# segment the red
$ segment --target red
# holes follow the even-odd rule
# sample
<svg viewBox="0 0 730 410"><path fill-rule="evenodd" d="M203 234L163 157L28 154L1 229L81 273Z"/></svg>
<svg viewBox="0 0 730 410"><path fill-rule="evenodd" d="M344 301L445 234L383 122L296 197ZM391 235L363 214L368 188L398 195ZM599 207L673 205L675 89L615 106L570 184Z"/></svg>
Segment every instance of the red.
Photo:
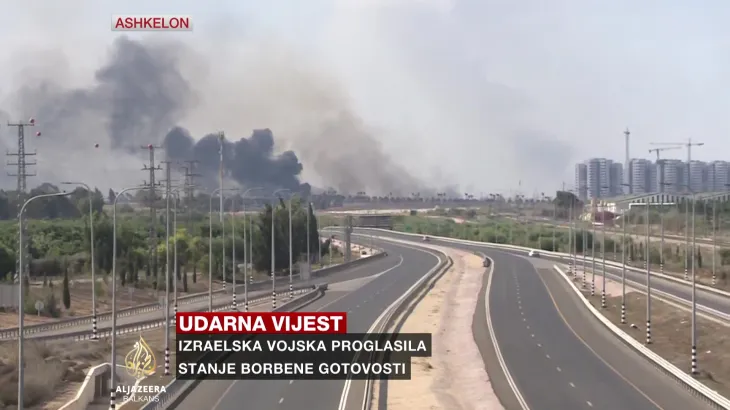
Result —
<svg viewBox="0 0 730 410"><path fill-rule="evenodd" d="M183 334L319 334L332 334L347 333L347 320L346 313L336 312L247 312L177 312L176 317L176 334Z"/></svg>

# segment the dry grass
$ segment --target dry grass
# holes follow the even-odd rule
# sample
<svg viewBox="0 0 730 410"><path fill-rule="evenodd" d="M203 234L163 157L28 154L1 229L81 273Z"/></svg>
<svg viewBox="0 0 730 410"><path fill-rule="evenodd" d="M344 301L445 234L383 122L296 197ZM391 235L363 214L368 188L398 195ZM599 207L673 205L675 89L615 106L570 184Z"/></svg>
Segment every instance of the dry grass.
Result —
<svg viewBox="0 0 730 410"><path fill-rule="evenodd" d="M36 286L32 286L29 293L29 300L45 300L46 295L52 292L56 298L61 315L57 318L26 314L25 319L26 323L30 325L38 323L44 323L81 316L86 316L92 314L92 283L85 281L72 281L70 283L71 304L69 309L65 309L62 302L62 284L54 282L53 288ZM149 288L136 288L117 286L117 302L119 310L158 301L158 295L163 295L164 290L160 291ZM105 279L97 281L96 292L97 312L107 312L111 310L111 284ZM179 295L183 295L202 292L208 289L207 279L199 275L197 283L188 282L188 293L182 292L182 283L178 281ZM17 311L7 310L0 313L0 328L6 328L17 327ZM213 288L217 289L222 286L214 281ZM131 293L129 289L134 289Z"/></svg>
<svg viewBox="0 0 730 410"><path fill-rule="evenodd" d="M652 344L648 346L653 351L689 374L691 367L690 357L691 349L691 324L690 313L652 298ZM698 367L700 372L695 378L725 396L730 396L730 339L730 328L697 316L698 351ZM626 295L627 315L627 325L620 325L620 314L621 300L620 296L607 298L607 309L602 310L605 316L638 341L644 344L646 337L646 296L636 291ZM600 293L591 298L588 292L585 296L600 310Z"/></svg>
<svg viewBox="0 0 730 410"><path fill-rule="evenodd" d="M70 341L36 342L29 341L25 345L25 359L26 363L24 400L26 409L40 409L49 410L56 409L73 398L84 379L89 368L110 361L111 348L109 338L93 342L89 341L78 342ZM17 367L18 361L17 342L7 342L0 345L0 409L15 409L17 405ZM145 384L166 384L171 380L171 376L161 376L164 363L164 329L152 329L141 334L153 350L158 361L159 375L154 375L145 380ZM123 352L130 350L139 337L139 333L117 337L118 351ZM175 334L172 328L169 342L174 346ZM171 367L174 371L174 349L172 349L171 360Z"/></svg>

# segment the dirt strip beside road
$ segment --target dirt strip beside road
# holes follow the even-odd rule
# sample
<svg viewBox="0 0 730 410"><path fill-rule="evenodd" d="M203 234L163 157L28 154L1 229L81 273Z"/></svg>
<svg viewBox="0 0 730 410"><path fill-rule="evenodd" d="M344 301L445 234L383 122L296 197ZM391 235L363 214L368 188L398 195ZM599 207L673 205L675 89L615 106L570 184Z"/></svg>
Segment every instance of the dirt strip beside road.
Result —
<svg viewBox="0 0 730 410"><path fill-rule="evenodd" d="M442 409L449 410L483 409L488 410L504 410L492 388L478 349L471 334L472 322L484 272L481 258L467 252L433 246L427 246L452 256L454 264L415 307L404 323L400 333L431 333L433 337L433 356L429 358L412 358L412 379L403 381L388 381L387 409L392 410ZM378 408L379 397L378 382L374 382L373 408Z"/></svg>

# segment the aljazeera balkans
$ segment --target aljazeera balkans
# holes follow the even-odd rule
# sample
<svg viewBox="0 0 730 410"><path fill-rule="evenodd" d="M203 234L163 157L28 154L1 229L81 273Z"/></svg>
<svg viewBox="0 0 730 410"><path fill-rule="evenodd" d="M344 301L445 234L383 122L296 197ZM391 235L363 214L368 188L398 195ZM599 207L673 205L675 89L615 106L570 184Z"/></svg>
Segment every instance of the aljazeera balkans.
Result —
<svg viewBox="0 0 730 410"><path fill-rule="evenodd" d="M128 373L133 377L139 381L155 373L156 369L156 359L152 350L145 340L141 336L135 344L133 348L126 356L124 365ZM159 401L159 394L167 392L165 386L135 384L131 386L116 386L115 392L121 398L122 402L130 401L135 402L155 402Z"/></svg>

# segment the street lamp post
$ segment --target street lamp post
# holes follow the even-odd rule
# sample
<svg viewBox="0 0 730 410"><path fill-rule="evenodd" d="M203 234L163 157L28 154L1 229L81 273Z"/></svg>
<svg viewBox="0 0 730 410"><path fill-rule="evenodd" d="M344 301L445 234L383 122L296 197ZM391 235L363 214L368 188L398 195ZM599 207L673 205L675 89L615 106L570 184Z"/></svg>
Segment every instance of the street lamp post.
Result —
<svg viewBox="0 0 730 410"><path fill-rule="evenodd" d="M271 265L272 287L272 309L276 311L276 303L277 299L276 288L275 263L275 213L276 207L272 205L272 210L271 233ZM289 189L280 189L273 192L272 196L276 199L276 194L282 192L289 192Z"/></svg>
<svg viewBox="0 0 730 410"><path fill-rule="evenodd" d="M292 230L292 200L296 193L290 195L289 199L288 214L289 245L289 300L293 299L293 252L292 237L293 239Z"/></svg>
<svg viewBox="0 0 730 410"><path fill-rule="evenodd" d="M622 288L621 311L621 323L626 325L626 257L626 227L628 220L628 210L623 215L621 224L622 224L621 248L622 250L622 264L621 283Z"/></svg>
<svg viewBox="0 0 730 410"><path fill-rule="evenodd" d="M18 409L24 409L24 396L24 315L24 292L23 285L25 272L24 271L24 258L23 249L24 233L22 228L22 224L25 210L29 203L37 199L69 195L69 193L63 192L43 194L32 197L25 201L20 210L18 215L19 219L19 250L18 254L19 264L19 272L18 276L19 282L19 291L18 326Z"/></svg>
<svg viewBox="0 0 730 410"><path fill-rule="evenodd" d="M247 237L246 233L247 229L246 224L246 210L245 201L246 195L250 192L254 190L259 190L264 188L260 187L256 187L254 188L250 188L243 192L242 197L243 225L244 256L244 309L247 313L249 309L248 290L248 266L247 259L251 259L250 251L252 247L247 251ZM252 244L252 234L248 239ZM234 295L235 293L235 284L234 286ZM235 240L235 232L234 234L234 242ZM234 254L234 261L235 259L235 252ZM235 244L234 247L235 250Z"/></svg>
<svg viewBox="0 0 730 410"><path fill-rule="evenodd" d="M649 196L645 200L646 209L645 212L646 222L645 220L646 228L646 241L645 252L646 274L646 290L647 294L646 313L646 343L647 345L652 343L651 336L651 276L649 259L650 251L650 209Z"/></svg>
<svg viewBox="0 0 730 410"><path fill-rule="evenodd" d="M595 253L596 237L595 214L592 208L592 214L591 218L592 230L591 254L592 262L591 288L591 296L595 296L595 272L596 266Z"/></svg>
<svg viewBox="0 0 730 410"><path fill-rule="evenodd" d="M209 311L212 312L213 310L213 294L212 290L213 284L213 268L212 245L212 201L217 193L221 193L221 198L223 195L221 189L217 188L218 189L213 190L210 196L209 201L209 263L209 304ZM224 291L225 289L225 280L224 282Z"/></svg>
<svg viewBox="0 0 730 410"><path fill-rule="evenodd" d="M178 274L178 251L177 224L178 209L179 197L179 192L175 191L174 190L175 200L173 211L173 242L174 252L173 256L174 260L173 277L173 312L174 316L173 320L176 320L176 316L178 309L178 286L177 282Z"/></svg>
<svg viewBox="0 0 730 410"><path fill-rule="evenodd" d="M87 190L89 205L90 241L90 258L91 270L92 292L92 337L94 340L98 339L97 324L96 293L95 266L95 248L94 229L93 200L92 202L93 197L91 189L88 185L82 182L68 182L61 182L61 184L68 185L75 185L82 186Z"/></svg>
<svg viewBox="0 0 730 410"><path fill-rule="evenodd" d="M237 289L237 281L236 277L237 271L236 252L235 239L236 241L235 226L235 214L236 210L235 205L235 201L236 197L234 195L231 199L231 224L232 246L232 255L231 253L232 261L232 304L233 310L237 311L237 303L236 299ZM244 282L245 284L245 277Z"/></svg>
<svg viewBox="0 0 730 410"><path fill-rule="evenodd" d="M116 296L116 268L117 246L116 223L116 207L118 199L127 191L146 189L146 187L129 187L121 190L115 197L113 204L113 242L112 249L113 253L112 258L112 313L111 317L112 321L111 332L111 369L116 370L116 327L117 311ZM112 371L110 378L110 408L115 408L116 371ZM169 323L166 322L166 332L169 332ZM164 309L169 309L166 301Z"/></svg>
<svg viewBox="0 0 730 410"><path fill-rule="evenodd" d="M693 192L692 195L692 219L691 223L692 235L691 280L692 283L691 288L692 293L691 298L692 307L691 311L691 374L696 375L697 373L697 339L696 316L696 285L695 262L696 237L695 226L695 216L696 200Z"/></svg>

